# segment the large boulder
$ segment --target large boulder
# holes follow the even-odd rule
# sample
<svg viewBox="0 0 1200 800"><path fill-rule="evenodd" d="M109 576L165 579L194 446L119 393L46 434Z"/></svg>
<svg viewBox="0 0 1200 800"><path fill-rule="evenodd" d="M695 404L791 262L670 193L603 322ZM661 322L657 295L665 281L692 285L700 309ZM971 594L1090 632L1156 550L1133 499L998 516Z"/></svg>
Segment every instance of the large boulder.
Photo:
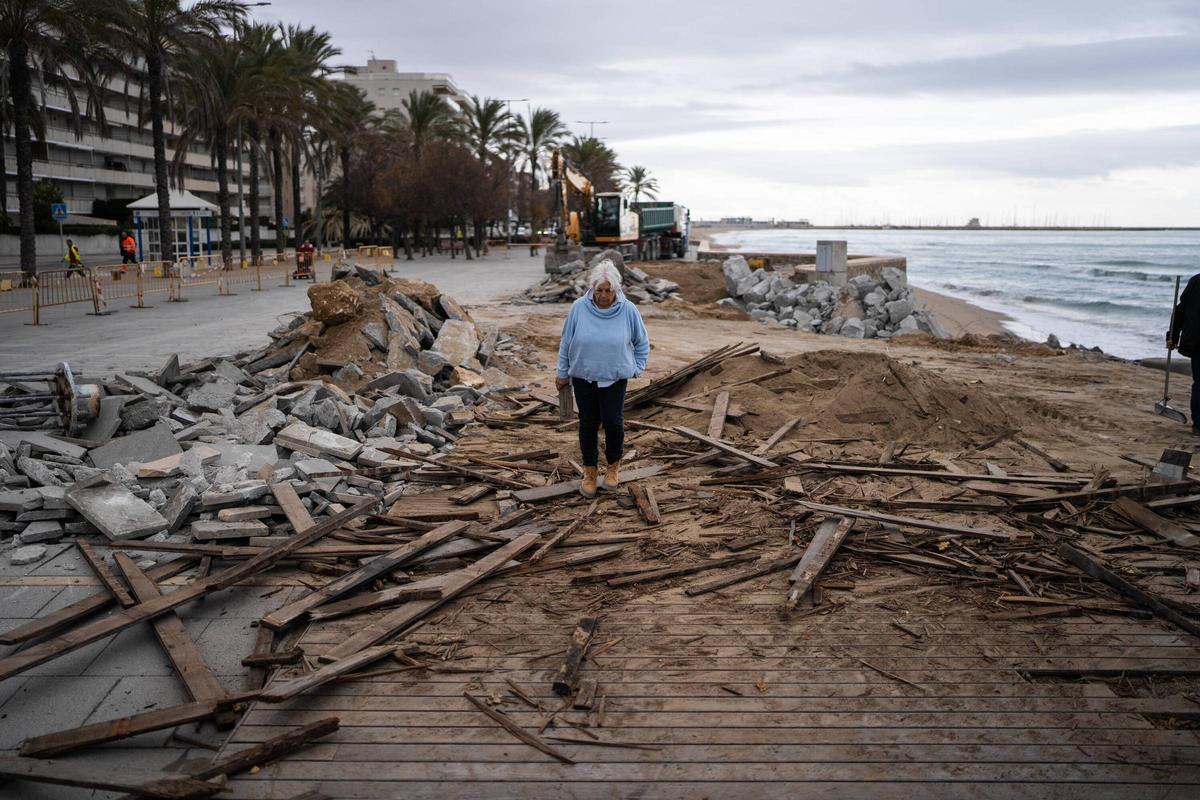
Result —
<svg viewBox="0 0 1200 800"><path fill-rule="evenodd" d="M859 317L848 317L843 323L839 331L839 335L849 338L864 338L865 332L864 322Z"/></svg>
<svg viewBox="0 0 1200 800"><path fill-rule="evenodd" d="M907 277L906 273L894 267L886 267L881 270L880 275L882 283L887 287L889 291L894 291L907 288Z"/></svg>
<svg viewBox="0 0 1200 800"><path fill-rule="evenodd" d="M887 311L889 320L893 324L898 323L913 313L913 304L911 300L907 298L900 298L900 299L888 302L884 306Z"/></svg>
<svg viewBox="0 0 1200 800"><path fill-rule="evenodd" d="M476 328L472 323L460 320L447 320L443 324L432 349L446 357L448 361L457 366L464 365L475 357L479 347L479 340Z"/></svg>
<svg viewBox="0 0 1200 800"><path fill-rule="evenodd" d="M727 293L734 297L738 296L737 287L743 279L751 275L751 270L745 258L740 255L734 255L725 260L722 267Z"/></svg>
<svg viewBox="0 0 1200 800"><path fill-rule="evenodd" d="M357 293L345 281L335 281L328 283L316 283L309 287L308 295L312 310L313 319L328 324L336 324L348 321L359 315L362 310L362 303Z"/></svg>
<svg viewBox="0 0 1200 800"><path fill-rule="evenodd" d="M627 271L622 253L614 249L605 249L592 257L588 262L588 269L593 269L603 260L611 260L624 281L627 276Z"/></svg>

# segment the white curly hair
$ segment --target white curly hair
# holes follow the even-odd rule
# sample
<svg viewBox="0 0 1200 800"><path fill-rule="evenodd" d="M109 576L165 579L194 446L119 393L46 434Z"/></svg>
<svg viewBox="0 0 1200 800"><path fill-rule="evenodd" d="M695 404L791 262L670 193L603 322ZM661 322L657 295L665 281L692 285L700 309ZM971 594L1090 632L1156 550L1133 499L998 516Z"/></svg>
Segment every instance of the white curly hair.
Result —
<svg viewBox="0 0 1200 800"><path fill-rule="evenodd" d="M603 259L592 269L589 275L589 288L594 289L602 283L608 282L614 291L618 291L621 289L622 281L620 273L611 259Z"/></svg>

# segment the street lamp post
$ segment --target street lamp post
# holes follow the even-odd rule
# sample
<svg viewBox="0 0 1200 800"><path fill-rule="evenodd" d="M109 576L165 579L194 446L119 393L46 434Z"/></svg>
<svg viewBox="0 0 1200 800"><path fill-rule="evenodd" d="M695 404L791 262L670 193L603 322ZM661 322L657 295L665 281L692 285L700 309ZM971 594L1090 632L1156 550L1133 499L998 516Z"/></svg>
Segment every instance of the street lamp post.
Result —
<svg viewBox="0 0 1200 800"><path fill-rule="evenodd" d="M609 124L609 121L603 120L576 120L575 124L585 124L589 125L589 138L594 138L595 125L600 124L600 125Z"/></svg>
<svg viewBox="0 0 1200 800"><path fill-rule="evenodd" d="M512 227L512 209L511 202L506 205L506 213L507 217L505 221L506 235L506 253L511 249ZM504 100L506 107L506 112L511 119L511 102L527 102L530 98L512 98Z"/></svg>

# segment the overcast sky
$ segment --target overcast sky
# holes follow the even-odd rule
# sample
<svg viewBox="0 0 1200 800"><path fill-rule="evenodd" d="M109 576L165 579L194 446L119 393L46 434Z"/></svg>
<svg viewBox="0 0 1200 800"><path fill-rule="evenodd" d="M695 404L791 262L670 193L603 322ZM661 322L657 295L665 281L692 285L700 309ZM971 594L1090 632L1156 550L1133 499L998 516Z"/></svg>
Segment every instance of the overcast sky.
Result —
<svg viewBox="0 0 1200 800"><path fill-rule="evenodd" d="M961 223L976 215L988 224L1200 225L1200 0L962 0L845 0L841 3L764 0L671 2L604 0L583 3L463 0L439 3L387 0L278 0L257 18L315 25L331 32L346 64L365 64L368 54L397 60L400 71L449 72L464 93L516 99L556 109L578 134L588 130L575 120L607 120L595 128L627 165L644 165L660 180L660 198L681 201L698 217L810 218L814 223Z"/></svg>

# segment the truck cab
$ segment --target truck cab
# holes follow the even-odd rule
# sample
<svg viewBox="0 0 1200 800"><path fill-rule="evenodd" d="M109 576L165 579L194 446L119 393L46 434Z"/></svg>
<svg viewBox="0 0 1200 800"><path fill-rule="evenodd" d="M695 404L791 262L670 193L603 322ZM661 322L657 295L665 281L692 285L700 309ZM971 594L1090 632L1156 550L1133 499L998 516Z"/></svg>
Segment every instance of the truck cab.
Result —
<svg viewBox="0 0 1200 800"><path fill-rule="evenodd" d="M632 207L629 197L619 192L597 193L594 199L593 232L594 241L598 244L609 245L636 242L639 236L639 227L638 214Z"/></svg>

